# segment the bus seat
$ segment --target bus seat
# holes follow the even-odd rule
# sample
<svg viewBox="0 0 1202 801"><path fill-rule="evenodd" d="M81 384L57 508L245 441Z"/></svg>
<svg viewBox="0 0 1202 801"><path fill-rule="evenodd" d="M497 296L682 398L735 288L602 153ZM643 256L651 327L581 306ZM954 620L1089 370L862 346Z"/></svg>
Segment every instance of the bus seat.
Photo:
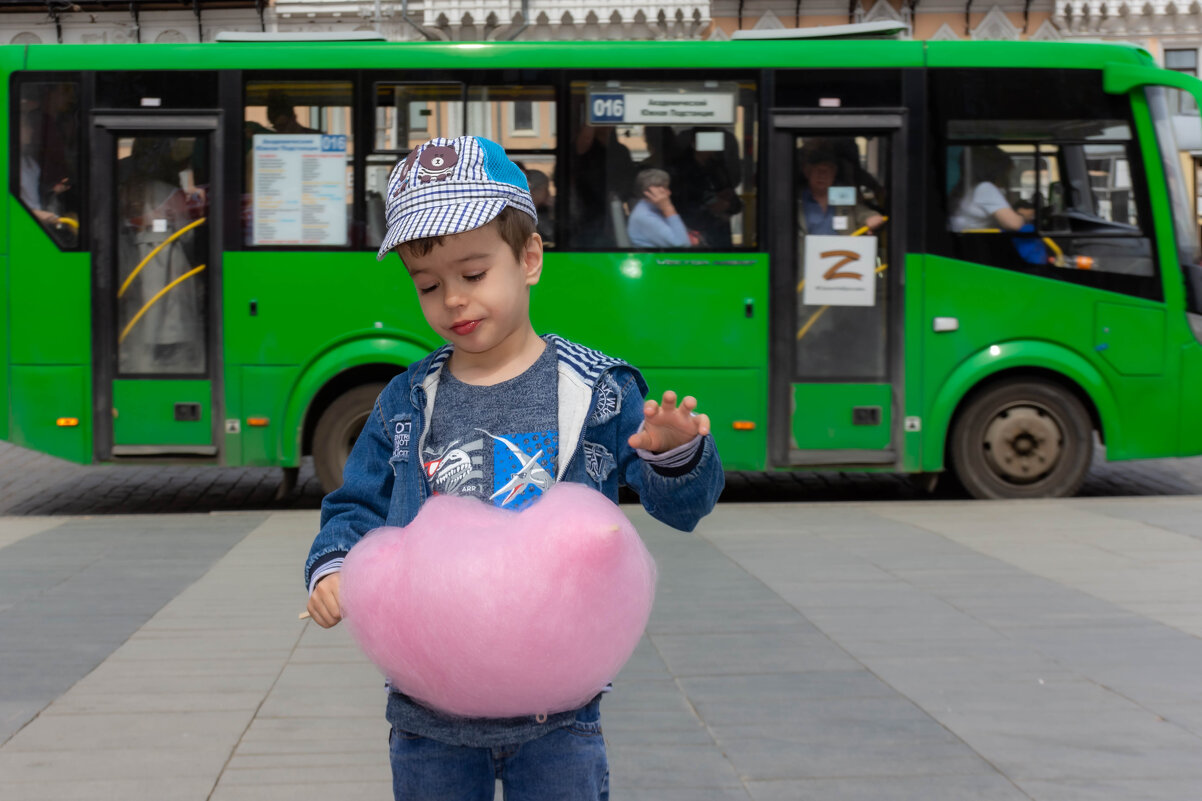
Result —
<svg viewBox="0 0 1202 801"><path fill-rule="evenodd" d="M630 248L632 244L627 231L627 220L622 200L616 195L612 195L609 201L610 214L615 246L622 248Z"/></svg>
<svg viewBox="0 0 1202 801"><path fill-rule="evenodd" d="M366 232L368 244L373 247L378 247L383 241L386 234L386 215L383 197L379 192L366 191Z"/></svg>

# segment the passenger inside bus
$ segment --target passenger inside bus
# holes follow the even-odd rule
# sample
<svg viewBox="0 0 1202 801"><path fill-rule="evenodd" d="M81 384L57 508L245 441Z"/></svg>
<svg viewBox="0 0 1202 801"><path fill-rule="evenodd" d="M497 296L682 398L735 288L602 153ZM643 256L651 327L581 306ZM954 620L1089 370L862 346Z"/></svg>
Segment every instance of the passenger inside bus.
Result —
<svg viewBox="0 0 1202 801"><path fill-rule="evenodd" d="M645 125L644 130L644 140L647 151L647 156L635 165L639 171L652 168L656 168L669 171L673 170L676 151L675 133L669 125Z"/></svg>
<svg viewBox="0 0 1202 801"><path fill-rule="evenodd" d="M640 171L635 180L636 195L641 197L634 205L627 223L628 234L632 246L650 248L685 248L696 244L697 234L688 230L673 203L669 173L661 169L651 168Z"/></svg>
<svg viewBox="0 0 1202 801"><path fill-rule="evenodd" d="M118 238L118 281L119 369L123 374L199 373L205 370L204 343L204 283L193 276L204 263L206 240L198 222L206 216L205 195L198 187L182 187L181 176L193 176L194 139L165 135L138 136L129 143L129 155L118 162L117 199L122 222Z"/></svg>
<svg viewBox="0 0 1202 801"><path fill-rule="evenodd" d="M49 225L58 225L60 216L46 207L69 188L70 180L66 175L56 178L51 175L49 181L43 181L43 172L41 160L34 154L34 144L41 141L42 114L39 110L22 113L20 121L21 149L20 172L20 185L21 199L30 209L38 220Z"/></svg>
<svg viewBox="0 0 1202 801"><path fill-rule="evenodd" d="M1019 233L1032 234L1028 236L1014 236L1014 242L1015 248L1026 263L1045 266L1053 262L1053 257L1043 239L1035 235L1036 206L1032 201L1021 199L1014 203L1015 210L1023 220L1023 225L1019 228Z"/></svg>
<svg viewBox="0 0 1202 801"><path fill-rule="evenodd" d="M723 129L698 128L686 131L675 139L682 146L673 162L679 211L687 228L698 233L700 247L724 249L732 246L732 219L744 210L737 189L740 179L740 167L737 141L731 132Z"/></svg>
<svg viewBox="0 0 1202 801"><path fill-rule="evenodd" d="M269 92L267 104L267 117L273 128L275 133L294 134L310 134L321 133L321 131L301 125L298 120L293 103L285 93L278 91Z"/></svg>
<svg viewBox="0 0 1202 801"><path fill-rule="evenodd" d="M575 242L584 247L601 247L624 246L625 233L623 205L629 196L633 185L634 163L629 149L619 141L612 126L581 124L574 143L575 168L571 199L571 219Z"/></svg>
<svg viewBox="0 0 1202 801"><path fill-rule="evenodd" d="M41 104L23 103L20 118L20 197L35 217L61 246L74 247L78 232L78 191L72 176L74 161L73 149L64 137L64 129L71 130L72 124L63 125L63 117L73 118L72 109L63 107L61 93L56 95L53 89L39 98Z"/></svg>
<svg viewBox="0 0 1202 801"><path fill-rule="evenodd" d="M801 234L849 235L864 229L872 233L884 224L885 218L878 210L865 203L860 181L855 180L853 166L838 157L834 142L808 139L801 156L803 185L799 193L797 221ZM854 203L842 205L830 202L830 190L840 182L852 182L855 192ZM853 163L858 164L858 155Z"/></svg>
<svg viewBox="0 0 1202 801"><path fill-rule="evenodd" d="M529 188L536 210L538 219L536 229L545 244L553 244L555 239L554 228L554 212L549 175L539 170L522 167L526 175Z"/></svg>
<svg viewBox="0 0 1202 801"><path fill-rule="evenodd" d="M999 228L1005 231L1019 231L1027 221L1011 206L1005 192L1010 187L1013 162L1007 153L995 145L964 147L960 159L960 179L952 190L949 204L953 211L949 221L950 230L957 232L986 231Z"/></svg>

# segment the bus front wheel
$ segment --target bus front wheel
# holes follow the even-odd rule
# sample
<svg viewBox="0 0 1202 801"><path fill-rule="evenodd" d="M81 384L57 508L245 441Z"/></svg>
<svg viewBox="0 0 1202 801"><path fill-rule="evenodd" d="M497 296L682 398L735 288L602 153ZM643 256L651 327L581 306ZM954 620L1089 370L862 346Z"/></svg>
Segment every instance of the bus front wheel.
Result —
<svg viewBox="0 0 1202 801"><path fill-rule="evenodd" d="M366 384L355 387L338 397L321 415L314 430L312 448L315 471L325 493L329 493L342 485L343 469L352 448L372 411L376 400L385 384Z"/></svg>
<svg viewBox="0 0 1202 801"><path fill-rule="evenodd" d="M950 454L953 470L964 488L975 498L993 499L1071 496L1080 488L1091 463L1093 442L1090 416L1081 401L1069 391L1055 384L1036 380L1020 380L1001 383L985 389L970 399L953 426Z"/></svg>

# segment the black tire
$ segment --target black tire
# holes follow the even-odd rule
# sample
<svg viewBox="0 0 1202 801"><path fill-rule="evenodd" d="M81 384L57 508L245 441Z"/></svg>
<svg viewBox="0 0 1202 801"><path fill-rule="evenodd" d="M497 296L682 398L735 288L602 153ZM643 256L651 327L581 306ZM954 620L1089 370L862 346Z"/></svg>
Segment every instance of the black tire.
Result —
<svg viewBox="0 0 1202 801"><path fill-rule="evenodd" d="M314 431L312 450L315 471L324 491L328 493L340 487L343 482L343 469L352 448L371 412L377 398L385 385L376 383L357 386L338 397L321 415Z"/></svg>
<svg viewBox="0 0 1202 801"><path fill-rule="evenodd" d="M1053 383L1036 380L1012 380L988 387L972 395L959 414L952 428L949 452L952 467L960 483L973 497L985 499L1064 497L1074 495L1084 480L1092 460L1093 434L1090 416L1081 401L1069 391Z"/></svg>

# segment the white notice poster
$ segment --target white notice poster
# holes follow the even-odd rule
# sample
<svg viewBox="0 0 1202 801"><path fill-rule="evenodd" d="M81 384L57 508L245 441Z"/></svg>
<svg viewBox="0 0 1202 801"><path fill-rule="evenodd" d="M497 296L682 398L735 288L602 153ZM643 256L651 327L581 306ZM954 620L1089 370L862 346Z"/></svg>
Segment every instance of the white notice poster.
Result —
<svg viewBox="0 0 1202 801"><path fill-rule="evenodd" d="M877 238L872 236L851 236L807 235L804 240L804 278L803 301L804 305L869 306L875 305Z"/></svg>
<svg viewBox="0 0 1202 801"><path fill-rule="evenodd" d="M256 245L314 245L337 246L347 244L346 205L346 167L347 137L343 135L301 134L256 134L253 138L253 187L254 193L252 242Z"/></svg>

